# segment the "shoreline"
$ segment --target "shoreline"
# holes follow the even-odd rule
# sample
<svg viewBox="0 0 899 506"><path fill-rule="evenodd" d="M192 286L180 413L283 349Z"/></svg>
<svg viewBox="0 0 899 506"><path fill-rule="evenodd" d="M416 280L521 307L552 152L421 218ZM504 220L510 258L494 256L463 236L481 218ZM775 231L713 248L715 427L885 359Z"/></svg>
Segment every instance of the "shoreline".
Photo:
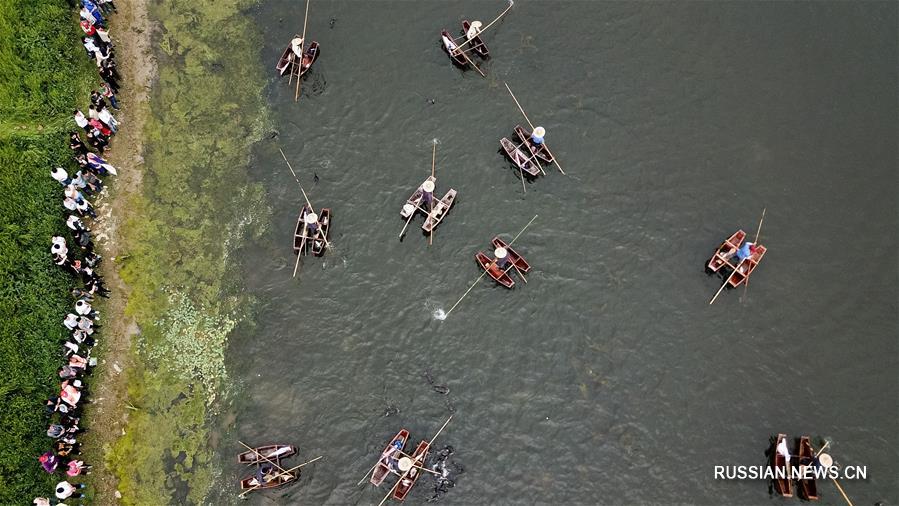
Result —
<svg viewBox="0 0 899 506"><path fill-rule="evenodd" d="M124 85L120 95L121 109L118 113L122 126L108 154L111 163L122 169L108 195L97 203L98 218L95 223L98 244L106 261L100 269L112 293L104 305L105 318L108 323L103 335L91 403L86 406L85 418L91 430L84 437L84 457L97 464L89 478L93 501L102 504L110 504L116 501L118 480L113 471L107 464L110 449L123 433L130 409L134 409L127 401L127 372L133 363L132 340L140 331L134 318L125 314L130 290L119 274L118 260L126 251L122 227L127 218L129 204L142 188L145 143L143 133L149 110L150 91L157 77L157 64L151 48L154 27L148 13L148 0L133 0L120 5L114 17L112 27Z"/></svg>

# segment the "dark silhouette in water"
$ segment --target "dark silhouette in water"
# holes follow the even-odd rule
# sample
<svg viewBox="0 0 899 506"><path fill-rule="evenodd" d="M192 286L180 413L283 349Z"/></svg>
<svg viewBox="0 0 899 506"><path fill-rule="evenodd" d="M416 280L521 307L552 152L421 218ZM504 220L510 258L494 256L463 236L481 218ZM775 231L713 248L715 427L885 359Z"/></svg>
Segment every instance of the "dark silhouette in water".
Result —
<svg viewBox="0 0 899 506"><path fill-rule="evenodd" d="M454 486L459 474L465 473L462 465L451 461L450 465L455 473L454 476L447 466L448 459L454 452L454 447L447 445L436 453L435 461L431 466L431 470L441 474L434 475L435 483L434 495L426 502L436 502Z"/></svg>
<svg viewBox="0 0 899 506"><path fill-rule="evenodd" d="M445 385L436 385L435 381L430 373L427 369L424 373L425 378L432 387L433 390L438 393L443 395L447 395L451 389Z"/></svg>
<svg viewBox="0 0 899 506"><path fill-rule="evenodd" d="M333 29L335 24L337 20L336 18L332 17L329 22L329 29Z"/></svg>
<svg viewBox="0 0 899 506"><path fill-rule="evenodd" d="M319 176L314 171L313 176L313 185L317 184L319 181Z"/></svg>

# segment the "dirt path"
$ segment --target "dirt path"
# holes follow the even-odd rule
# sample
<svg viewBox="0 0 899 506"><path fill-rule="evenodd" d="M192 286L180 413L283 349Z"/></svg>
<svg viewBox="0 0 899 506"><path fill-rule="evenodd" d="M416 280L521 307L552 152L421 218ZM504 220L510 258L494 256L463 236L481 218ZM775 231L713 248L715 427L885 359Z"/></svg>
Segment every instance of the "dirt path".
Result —
<svg viewBox="0 0 899 506"><path fill-rule="evenodd" d="M121 109L114 113L121 124L107 157L118 170L118 176L110 179L112 188L97 201L98 218L93 224L93 232L104 259L101 271L112 295L102 309L104 327L98 348L99 363L90 381L91 401L86 407L85 418L90 429L84 437L84 458L95 467L90 480L93 504L110 504L116 501L117 479L103 464L107 450L122 433L128 414L126 372L131 358L130 350L132 338L140 331L133 320L124 316L129 290L119 276L115 259L123 253L121 226L125 221L131 197L140 191L144 159L143 127L149 112L149 93L157 74L157 66L151 47L153 26L148 16L148 0L117 1L118 13L111 17L111 35L114 41L116 58L122 78L122 89L118 97Z"/></svg>

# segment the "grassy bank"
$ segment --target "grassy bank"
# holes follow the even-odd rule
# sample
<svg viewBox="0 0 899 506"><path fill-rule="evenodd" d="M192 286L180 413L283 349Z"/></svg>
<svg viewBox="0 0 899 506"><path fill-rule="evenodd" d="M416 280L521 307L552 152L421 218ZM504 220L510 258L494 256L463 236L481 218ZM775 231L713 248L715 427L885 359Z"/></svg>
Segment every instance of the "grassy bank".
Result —
<svg viewBox="0 0 899 506"><path fill-rule="evenodd" d="M55 371L61 363L60 342L66 335L60 321L71 305L69 293L72 280L49 260L49 237L65 231L60 185L49 178L49 168L62 165L72 172L74 167L65 134L70 125L71 111L88 96L96 74L80 50L77 14L64 0L0 0L0 172L0 279L5 280L0 286L0 369L3 375L0 398L0 504L25 504L33 497L51 492L56 481L41 470L36 458L51 446L45 434L48 421L44 414L43 401L59 387Z"/></svg>
<svg viewBox="0 0 899 506"><path fill-rule="evenodd" d="M263 132L262 69L257 68L257 30L242 11L254 2L230 0L203 0L188 3L164 0L153 5L151 13L161 29L158 44L158 83L153 93L145 129L146 153L142 190L132 207L142 211L130 216L123 230L125 253L120 260L122 277L131 289L127 310L139 323L142 335L134 341L135 366L128 371L128 402L134 406L122 437L111 451L108 462L120 480L119 487L125 504L200 503L216 476L208 443L209 420L216 412L225 378L224 353L229 332L244 316L242 309L246 304L229 257L250 231L261 232L262 190L250 184L245 171L251 145Z"/></svg>

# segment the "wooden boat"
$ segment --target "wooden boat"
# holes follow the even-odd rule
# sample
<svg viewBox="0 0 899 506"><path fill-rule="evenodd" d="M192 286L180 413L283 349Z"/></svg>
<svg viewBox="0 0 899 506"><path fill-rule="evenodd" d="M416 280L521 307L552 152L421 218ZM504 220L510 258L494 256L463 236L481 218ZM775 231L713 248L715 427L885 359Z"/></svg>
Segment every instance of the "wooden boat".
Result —
<svg viewBox="0 0 899 506"><path fill-rule="evenodd" d="M268 459L274 461L292 456L297 452L296 448L291 445L284 445L275 444L256 447L255 451L249 450L243 452L238 455L238 464L255 464L261 462L266 462L259 454Z"/></svg>
<svg viewBox="0 0 899 506"><path fill-rule="evenodd" d="M507 138L503 137L500 141L502 148L509 159L519 168L525 173L535 177L540 175L540 171L534 162L522 151Z"/></svg>
<svg viewBox="0 0 899 506"><path fill-rule="evenodd" d="M745 238L746 234L743 230L738 230L720 245L707 264L708 271L713 273L718 271L727 264L732 270L737 267L730 260L739 248Z"/></svg>
<svg viewBox="0 0 899 506"><path fill-rule="evenodd" d="M527 132L521 125L516 125L514 130L522 143L528 146L531 155L536 157L548 164L554 163L554 159L547 149L545 143L537 145L531 141L531 132Z"/></svg>
<svg viewBox="0 0 899 506"><path fill-rule="evenodd" d="M319 49L319 43L316 41L312 41L309 45L304 51L300 72L300 76L303 76L310 68L314 64L318 57L320 52Z"/></svg>
<svg viewBox="0 0 899 506"><path fill-rule="evenodd" d="M446 44L445 40L454 41L453 37L444 29L441 33L441 45L453 62L459 67L464 68L468 65L466 58L463 53L459 50L450 51Z"/></svg>
<svg viewBox="0 0 899 506"><path fill-rule="evenodd" d="M393 498L398 501L403 501L416 482L423 471L413 467L403 479L397 484L393 494ZM429 449L429 442L422 440L419 444L412 456L413 464L424 467Z"/></svg>
<svg viewBox="0 0 899 506"><path fill-rule="evenodd" d="M498 283L505 287L510 289L514 286L515 282L508 273L503 271L492 259L482 252L478 252L475 256L477 262L487 273L492 278Z"/></svg>
<svg viewBox="0 0 899 506"><path fill-rule="evenodd" d="M410 204L416 208L420 205L423 195L423 186L425 182L430 181L435 184L436 178L433 176L429 176L426 181L421 184L406 201L406 204ZM410 212L407 213L405 209L401 209L400 214L402 218L407 219L417 211L414 209Z"/></svg>
<svg viewBox="0 0 899 506"><path fill-rule="evenodd" d="M369 482L375 486L380 486L383 482L387 475L391 473L391 470L385 462L383 455L392 447L394 442L398 440L402 442L402 446L400 450L404 449L409 437L409 431L406 429L401 429L388 443L379 458L378 463L372 474Z"/></svg>
<svg viewBox="0 0 899 506"><path fill-rule="evenodd" d="M489 58L489 50L479 35L478 35L468 43L468 46L472 48L481 58L485 59ZM466 19L462 21L462 36L467 38L468 31L471 25L469 21Z"/></svg>
<svg viewBox="0 0 899 506"><path fill-rule="evenodd" d="M530 271L530 266L527 261L504 241L498 237L494 237L492 241L494 248L505 248L508 253L509 260L519 272L526 273Z"/></svg>
<svg viewBox="0 0 899 506"><path fill-rule="evenodd" d="M279 74L279 76L283 76L290 68L295 58L292 48L291 44L288 44L282 55L279 59L276 65L276 70Z"/></svg>
<svg viewBox="0 0 899 506"><path fill-rule="evenodd" d="M329 233L331 221L331 212L329 208L324 208L320 210L319 221L319 230L315 237L307 241L311 243L311 250L313 255L318 256L322 256L324 253L327 245L325 241L329 238ZM323 235L324 241L322 238Z"/></svg>
<svg viewBox="0 0 899 506"><path fill-rule="evenodd" d="M260 484L257 483L255 475L241 479L240 486L242 490L256 489L260 490L276 488L287 484L294 481L299 477L300 471L299 470L288 473L279 473L271 481ZM275 472L279 472L276 469Z"/></svg>
<svg viewBox="0 0 899 506"><path fill-rule="evenodd" d="M793 497L792 481L790 478L790 470L785 457L778 452L777 449L781 442L786 439L786 434L778 434L772 452L771 461L771 465L775 470L780 468L784 470L785 474L783 479L778 479L775 474L774 485L774 490L784 497Z"/></svg>
<svg viewBox="0 0 899 506"><path fill-rule="evenodd" d="M729 278L728 284L734 288L745 282L760 262L766 251L765 247L761 245L755 245L755 252L749 257L743 260L737 267L734 273Z"/></svg>
<svg viewBox="0 0 899 506"><path fill-rule="evenodd" d="M309 238L307 233L307 229L305 225L305 217L308 212L308 207L304 205L299 215L296 226L293 243L293 248L296 253L300 254L304 254L308 246Z"/></svg>
<svg viewBox="0 0 899 506"><path fill-rule="evenodd" d="M440 224L443 218L452 206L458 192L454 189L450 189L438 203L434 207L429 214L422 226L423 230L429 233Z"/></svg>
<svg viewBox="0 0 899 506"><path fill-rule="evenodd" d="M801 469L805 466L814 466L815 454L810 442L809 437L804 436L799 439L798 456L798 463ZM809 478L800 478L798 481L798 490L800 498L811 501L819 499L817 492L817 488L815 479L813 476Z"/></svg>

